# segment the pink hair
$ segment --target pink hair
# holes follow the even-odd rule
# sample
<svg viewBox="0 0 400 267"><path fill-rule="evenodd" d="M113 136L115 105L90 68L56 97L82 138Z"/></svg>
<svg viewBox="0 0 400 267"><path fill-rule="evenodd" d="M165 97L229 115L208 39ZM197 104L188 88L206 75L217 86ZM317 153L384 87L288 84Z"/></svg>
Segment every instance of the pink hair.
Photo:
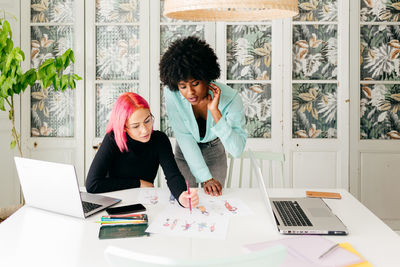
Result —
<svg viewBox="0 0 400 267"><path fill-rule="evenodd" d="M127 138L125 130L124 132L126 122L132 113L139 109L150 109L148 102L144 98L137 94L132 92L128 92L120 95L116 101L114 105L108 124L106 128L106 133L113 131L116 143L121 152L129 150L126 144Z"/></svg>

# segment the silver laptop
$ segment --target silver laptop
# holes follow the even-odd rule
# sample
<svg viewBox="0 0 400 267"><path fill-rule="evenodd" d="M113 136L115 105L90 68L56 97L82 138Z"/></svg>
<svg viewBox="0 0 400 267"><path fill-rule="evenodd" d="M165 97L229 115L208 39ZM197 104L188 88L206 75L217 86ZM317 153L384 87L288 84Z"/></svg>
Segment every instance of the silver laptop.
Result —
<svg viewBox="0 0 400 267"><path fill-rule="evenodd" d="M308 235L312 234L323 235L347 235L348 231L346 227L337 216L333 214L331 210L323 200L319 198L271 198L269 197L260 166L256 160L252 151L248 150L250 157L252 166L258 181L267 208L270 213L272 219L276 225L280 233L285 234L303 234Z"/></svg>
<svg viewBox="0 0 400 267"><path fill-rule="evenodd" d="M89 216L121 201L120 199L113 198L79 191L79 187L74 166L69 164L56 163L25 158L15 157L17 171L24 196L27 205L38 208L63 214L81 218L85 218Z"/></svg>

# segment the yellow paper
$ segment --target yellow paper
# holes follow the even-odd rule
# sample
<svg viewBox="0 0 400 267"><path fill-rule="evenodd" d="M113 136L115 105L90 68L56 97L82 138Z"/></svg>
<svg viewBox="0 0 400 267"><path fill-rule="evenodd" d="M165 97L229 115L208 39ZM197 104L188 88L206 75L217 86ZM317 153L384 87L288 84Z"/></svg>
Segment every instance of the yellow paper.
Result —
<svg viewBox="0 0 400 267"><path fill-rule="evenodd" d="M350 244L346 242L347 243L340 243L339 246L359 256L366 261L359 263L347 266L348 267L373 267L370 263L363 258Z"/></svg>

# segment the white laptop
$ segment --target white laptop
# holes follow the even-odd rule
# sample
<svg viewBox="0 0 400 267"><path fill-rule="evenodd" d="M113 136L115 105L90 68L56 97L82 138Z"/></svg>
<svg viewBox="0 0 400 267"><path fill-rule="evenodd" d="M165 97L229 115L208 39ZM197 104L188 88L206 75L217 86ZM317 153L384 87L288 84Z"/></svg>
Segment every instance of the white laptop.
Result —
<svg viewBox="0 0 400 267"><path fill-rule="evenodd" d="M346 227L337 216L333 214L331 210L323 200L319 198L269 198L266 186L264 181L260 166L256 160L252 151L248 150L250 157L252 166L258 181L267 208L270 213L272 219L276 225L280 233L285 234L303 234L307 235L311 234L326 235L347 235L348 231Z"/></svg>
<svg viewBox="0 0 400 267"><path fill-rule="evenodd" d="M122 200L79 191L79 187L74 166L69 164L56 163L25 158L15 157L15 162L20 182L25 199L27 205L38 208L58 213L81 218L85 218L89 216L121 201Z"/></svg>

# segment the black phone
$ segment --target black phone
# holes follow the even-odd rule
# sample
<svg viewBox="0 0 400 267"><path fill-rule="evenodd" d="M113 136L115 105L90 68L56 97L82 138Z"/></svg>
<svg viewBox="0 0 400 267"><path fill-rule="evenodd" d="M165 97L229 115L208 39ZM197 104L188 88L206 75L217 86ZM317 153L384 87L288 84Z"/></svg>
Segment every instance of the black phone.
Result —
<svg viewBox="0 0 400 267"><path fill-rule="evenodd" d="M106 209L106 212L111 215L119 214L134 213L144 211L147 209L141 204L139 203L137 204L129 205L125 206L115 207Z"/></svg>

